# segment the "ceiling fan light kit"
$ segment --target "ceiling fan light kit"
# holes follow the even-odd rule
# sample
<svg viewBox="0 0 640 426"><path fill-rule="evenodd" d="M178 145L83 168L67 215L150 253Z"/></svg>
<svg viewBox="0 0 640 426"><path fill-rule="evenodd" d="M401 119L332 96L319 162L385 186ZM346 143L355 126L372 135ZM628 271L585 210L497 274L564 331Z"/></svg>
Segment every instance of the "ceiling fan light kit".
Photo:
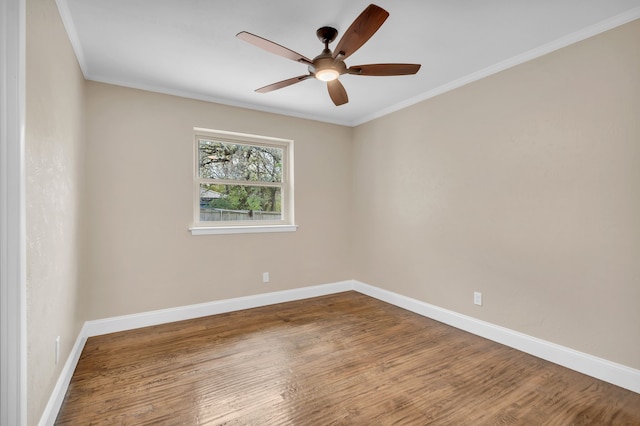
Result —
<svg viewBox="0 0 640 426"><path fill-rule="evenodd" d="M420 64L372 64L347 67L344 61L368 41L381 26L390 14L379 6L371 4L361 13L346 31L338 43L336 49L332 52L329 46L337 37L338 31L331 27L320 27L315 34L324 45L323 51L312 60L274 42L244 31L237 34L237 37L269 52L303 64L307 65L309 74L298 76L256 89L260 93L266 93L292 85L310 78L314 78L326 82L330 97L336 106L348 103L348 98L345 88L339 80L340 75L346 74L368 76L387 76L416 74L420 68Z"/></svg>
<svg viewBox="0 0 640 426"><path fill-rule="evenodd" d="M327 82L329 81L336 80L340 75L340 74L336 69L330 68L324 68L326 69L321 69L316 71L314 75L316 79Z"/></svg>

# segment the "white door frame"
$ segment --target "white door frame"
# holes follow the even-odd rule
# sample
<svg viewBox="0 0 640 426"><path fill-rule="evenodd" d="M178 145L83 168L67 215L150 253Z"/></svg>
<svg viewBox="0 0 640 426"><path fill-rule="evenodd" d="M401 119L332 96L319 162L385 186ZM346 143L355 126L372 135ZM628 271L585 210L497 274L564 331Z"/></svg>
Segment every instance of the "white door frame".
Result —
<svg viewBox="0 0 640 426"><path fill-rule="evenodd" d="M24 169L25 135L25 62L26 0L1 0L0 5L0 378L0 425L12 425L23 426L27 424L26 335L26 288L25 173Z"/></svg>

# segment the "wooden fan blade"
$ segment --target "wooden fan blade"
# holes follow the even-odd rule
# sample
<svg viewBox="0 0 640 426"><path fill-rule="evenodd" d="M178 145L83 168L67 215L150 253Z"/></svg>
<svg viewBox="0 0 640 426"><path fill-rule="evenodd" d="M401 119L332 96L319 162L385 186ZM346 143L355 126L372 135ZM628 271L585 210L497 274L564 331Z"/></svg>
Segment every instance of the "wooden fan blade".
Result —
<svg viewBox="0 0 640 426"><path fill-rule="evenodd" d="M265 86L255 90L257 92L261 93L265 93L269 92L286 87L305 80L314 77L310 74L306 75L303 75L292 78L275 83Z"/></svg>
<svg viewBox="0 0 640 426"><path fill-rule="evenodd" d="M384 76L407 75L416 74L422 65L418 64L369 64L367 65L362 65L352 66L346 71L350 74L368 76Z"/></svg>
<svg viewBox="0 0 640 426"><path fill-rule="evenodd" d="M328 91L331 98L335 105L338 106L348 103L348 96L346 91L344 87L338 79L331 81L330 80L327 84Z"/></svg>
<svg viewBox="0 0 640 426"><path fill-rule="evenodd" d="M371 3L356 19L344 33L334 51L334 58L341 54L343 59L351 55L370 39L373 35L382 25L389 15L387 11Z"/></svg>
<svg viewBox="0 0 640 426"><path fill-rule="evenodd" d="M304 63L308 65L312 64L312 60L302 55L276 43L253 34L243 31L236 35L239 39L243 40L271 53L275 54L294 61Z"/></svg>

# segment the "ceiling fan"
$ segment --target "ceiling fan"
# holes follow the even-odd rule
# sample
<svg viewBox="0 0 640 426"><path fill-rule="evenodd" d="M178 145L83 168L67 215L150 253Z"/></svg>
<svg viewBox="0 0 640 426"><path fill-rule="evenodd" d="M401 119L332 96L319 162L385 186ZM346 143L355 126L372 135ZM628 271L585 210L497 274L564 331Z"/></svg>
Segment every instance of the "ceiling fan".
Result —
<svg viewBox="0 0 640 426"><path fill-rule="evenodd" d="M339 80L340 75L346 74L366 76L391 76L416 74L420 68L421 64L412 64L390 63L361 65L347 67L344 60L354 53L371 38L389 16L387 11L376 5L370 4L355 20L345 32L332 53L328 45L334 41L338 33L337 29L330 27L323 27L318 29L316 35L325 46L321 54L311 59L271 41L245 31L238 33L237 37L269 52L300 63L307 65L310 73L274 83L255 90L260 93L267 93L312 78L327 82L327 86L330 97L336 106L348 103L348 96L344 87Z"/></svg>

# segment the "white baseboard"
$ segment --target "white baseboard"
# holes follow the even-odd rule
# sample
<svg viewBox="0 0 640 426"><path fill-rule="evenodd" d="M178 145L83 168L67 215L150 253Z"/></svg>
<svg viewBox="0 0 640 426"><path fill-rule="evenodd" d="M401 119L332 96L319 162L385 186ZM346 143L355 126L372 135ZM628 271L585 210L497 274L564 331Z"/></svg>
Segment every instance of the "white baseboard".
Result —
<svg viewBox="0 0 640 426"><path fill-rule="evenodd" d="M97 320L85 322L87 337L134 329L155 325L191 319L212 315L292 301L352 290L354 281L343 281L335 283L313 286L236 298L185 306Z"/></svg>
<svg viewBox="0 0 640 426"><path fill-rule="evenodd" d="M353 289L361 293L375 298L454 327L502 344L584 374L635 392L640 394L640 370L635 369L543 340L445 309L389 291L360 282L354 280Z"/></svg>
<svg viewBox="0 0 640 426"><path fill-rule="evenodd" d="M54 388L38 424L40 426L50 426L54 425L57 416L61 407L70 382L87 339L85 332L85 326L83 326L69 355Z"/></svg>
<svg viewBox="0 0 640 426"><path fill-rule="evenodd" d="M353 280L349 280L335 283L262 294L122 316L90 321L85 323L68 358L39 423L40 426L53 425L62 403L75 368L88 337L172 322L309 298L353 290L454 327L505 345L565 367L635 392L640 394L640 370L635 369L480 320L429 304L419 300Z"/></svg>

